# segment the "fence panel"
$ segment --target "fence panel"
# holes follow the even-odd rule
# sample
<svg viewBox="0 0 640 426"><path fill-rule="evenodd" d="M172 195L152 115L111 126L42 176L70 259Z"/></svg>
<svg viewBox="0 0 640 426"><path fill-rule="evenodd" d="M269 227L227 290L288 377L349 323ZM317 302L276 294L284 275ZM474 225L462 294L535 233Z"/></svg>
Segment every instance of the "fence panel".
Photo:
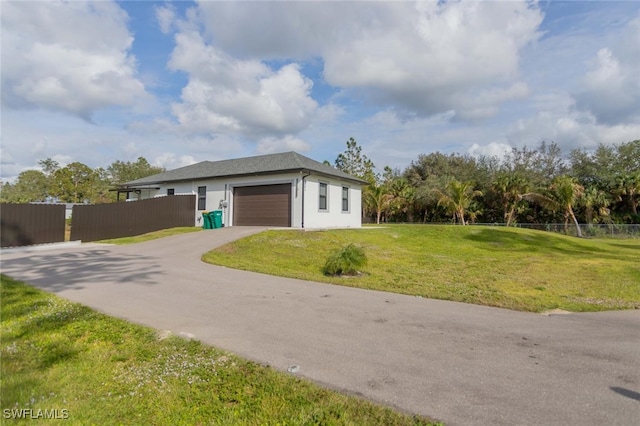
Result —
<svg viewBox="0 0 640 426"><path fill-rule="evenodd" d="M173 195L164 197L128 202L94 205L77 205L73 207L71 235L71 240L92 241L138 235L163 229L186 226L194 226L196 195Z"/></svg>
<svg viewBox="0 0 640 426"><path fill-rule="evenodd" d="M24 246L49 243L61 242L65 241L65 205L59 204L8 204L2 203L0 207L0 247Z"/></svg>

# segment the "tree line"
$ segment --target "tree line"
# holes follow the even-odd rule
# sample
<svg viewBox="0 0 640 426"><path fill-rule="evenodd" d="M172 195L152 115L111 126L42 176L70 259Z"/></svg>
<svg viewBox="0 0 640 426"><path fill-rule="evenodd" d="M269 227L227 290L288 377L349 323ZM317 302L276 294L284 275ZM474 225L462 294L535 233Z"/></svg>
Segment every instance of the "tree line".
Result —
<svg viewBox="0 0 640 426"><path fill-rule="evenodd" d="M62 167L56 161L49 158L37 162L42 170L28 170L21 172L13 183L3 183L0 188L0 202L7 203L50 202L77 203L88 203L92 204L116 202L116 193L110 190L119 184L165 171L165 169L153 166L143 157L139 157L135 162L115 161L105 169L101 167L94 169L80 162L74 162Z"/></svg>
<svg viewBox="0 0 640 426"><path fill-rule="evenodd" d="M363 152L361 148L352 137L347 143L347 148L334 162L335 167L368 181L369 185L363 192L363 213L378 222L450 222L462 224L473 223L502 223L508 226L520 223L562 223L567 224L628 223L640 223L638 211L640 200L640 140L619 144L601 144L592 152L582 149L572 149L565 157L556 143L541 142L536 148L515 148L503 157L474 157L457 153L445 154L438 152L421 155L403 170L385 167L382 174L376 173L374 164Z"/></svg>
<svg viewBox="0 0 640 426"><path fill-rule="evenodd" d="M334 163L336 168L370 182L363 192L363 213L377 222L404 222L503 223L507 225L522 223L640 223L640 140L610 145L602 144L593 152L582 149L575 149L564 155L556 143L541 142L536 148L514 148L504 157L475 157L459 153L445 154L438 152L420 155L403 170L384 167L382 174L376 172L375 165L364 153L354 138L350 138L343 153L339 154ZM133 162L116 161L107 167L93 169L77 161L63 167L50 158L38 162L41 170L28 170L21 172L13 183L5 183L0 186L0 202L18 203L39 202L100 203L115 202L116 194L111 190L118 184L166 171L162 168L151 166L143 156Z"/></svg>

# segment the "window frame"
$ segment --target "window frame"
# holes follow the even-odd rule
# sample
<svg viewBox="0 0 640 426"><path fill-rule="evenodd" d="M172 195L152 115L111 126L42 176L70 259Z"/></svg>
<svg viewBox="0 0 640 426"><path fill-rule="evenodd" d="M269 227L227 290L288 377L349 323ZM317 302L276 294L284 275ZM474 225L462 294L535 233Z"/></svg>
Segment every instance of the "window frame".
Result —
<svg viewBox="0 0 640 426"><path fill-rule="evenodd" d="M175 195L175 188L167 188L167 193L168 197L170 195Z"/></svg>
<svg viewBox="0 0 640 426"><path fill-rule="evenodd" d="M206 186L198 186L197 192L198 198L198 210L201 211L206 210Z"/></svg>
<svg viewBox="0 0 640 426"><path fill-rule="evenodd" d="M342 213L350 213L350 187L346 185L342 185L341 190L341 209ZM345 201L346 203L346 209L345 206ZM345 198L345 194L346 192L346 196Z"/></svg>
<svg viewBox="0 0 640 426"><path fill-rule="evenodd" d="M329 212L329 183L325 182L319 181L318 192L318 211L323 212ZM326 191L322 195L322 187ZM322 206L322 202L324 198L324 209Z"/></svg>

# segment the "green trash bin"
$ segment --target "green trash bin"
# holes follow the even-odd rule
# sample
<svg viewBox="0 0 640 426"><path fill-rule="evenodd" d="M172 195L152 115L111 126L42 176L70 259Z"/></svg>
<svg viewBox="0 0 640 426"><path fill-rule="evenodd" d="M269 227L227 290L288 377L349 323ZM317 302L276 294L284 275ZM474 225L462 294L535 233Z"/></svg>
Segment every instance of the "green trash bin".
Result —
<svg viewBox="0 0 640 426"><path fill-rule="evenodd" d="M213 229L211 214L207 212L203 212L202 214L203 220L203 229Z"/></svg>
<svg viewBox="0 0 640 426"><path fill-rule="evenodd" d="M221 228L223 227L222 218L222 210L215 210L208 215L210 215L213 228Z"/></svg>

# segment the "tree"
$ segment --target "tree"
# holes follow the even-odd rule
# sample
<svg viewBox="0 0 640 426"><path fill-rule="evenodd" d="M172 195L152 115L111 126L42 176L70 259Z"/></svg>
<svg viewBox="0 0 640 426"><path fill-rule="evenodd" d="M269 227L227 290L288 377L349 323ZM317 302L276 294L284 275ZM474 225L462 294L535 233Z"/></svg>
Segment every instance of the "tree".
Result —
<svg viewBox="0 0 640 426"><path fill-rule="evenodd" d="M388 209L389 213L389 217L397 217L401 216L410 222L411 222L413 218L412 210L415 198L415 189L409 184L407 180L401 177L396 177L385 185L387 191L391 198Z"/></svg>
<svg viewBox="0 0 640 426"><path fill-rule="evenodd" d="M476 197L482 195L482 191L474 190L472 182L461 182L456 179L451 179L444 190L436 190L438 195L438 205L443 206L453 215L454 221L459 222L463 225L466 225L465 216L465 210L469 208L472 200Z"/></svg>
<svg viewBox="0 0 640 426"><path fill-rule="evenodd" d="M347 148L343 153L339 154L335 161L335 167L340 170L346 173L367 181L370 185L374 185L378 183L379 178L375 172L375 168L374 164L366 155L362 154L362 147L358 145L354 138L352 136L347 142Z"/></svg>
<svg viewBox="0 0 640 426"><path fill-rule="evenodd" d="M576 178L579 182L585 186L601 186L601 180L599 174L599 170L591 154L585 148L578 148L571 151L569 155L569 160L571 164L570 174Z"/></svg>
<svg viewBox="0 0 640 426"><path fill-rule="evenodd" d="M364 193L363 192L365 204L369 210L375 213L376 217L376 223L380 224L382 213L388 209L393 197L388 193L386 188L382 185L370 185Z"/></svg>
<svg viewBox="0 0 640 426"><path fill-rule="evenodd" d="M632 214L637 217L638 213L637 207L640 201L640 175L640 170L639 172L618 175L615 180L614 194L618 197L619 201L623 201L624 198L626 198Z"/></svg>
<svg viewBox="0 0 640 426"><path fill-rule="evenodd" d="M382 181L382 185L386 188L386 192L392 197L387 210L389 219L413 221L413 212L415 197L415 188L409 184L408 180L403 177L399 169L393 169L389 166L385 166Z"/></svg>
<svg viewBox="0 0 640 426"><path fill-rule="evenodd" d="M553 142L549 144L543 141L536 148L532 149L525 146L521 149L513 148L510 154L506 156L506 167L507 171L522 177L534 188L540 188L547 187L551 180L567 172L567 168L560 149L557 144Z"/></svg>
<svg viewBox="0 0 640 426"><path fill-rule="evenodd" d="M41 167L43 172L48 178L52 176L60 167L59 163L51 158L46 158L48 159L38 161L38 165Z"/></svg>
<svg viewBox="0 0 640 426"><path fill-rule="evenodd" d="M84 164L78 162L74 162L61 169L56 170L53 175L54 181L54 194L63 202L75 203L92 202L96 194L97 174L89 167Z"/></svg>
<svg viewBox="0 0 640 426"><path fill-rule="evenodd" d="M334 163L336 168L344 172L369 182L369 185L363 189L362 194L363 203L362 208L363 217L368 212L376 212L377 218L377 223L379 223L381 212L379 209L379 199L376 198L380 196L377 189L379 177L375 172L375 168L374 164L366 155L362 154L362 147L360 147L352 136L346 143L347 147L343 153L339 154ZM380 191L385 191L381 187ZM369 192L374 191L374 193Z"/></svg>
<svg viewBox="0 0 640 426"><path fill-rule="evenodd" d="M5 183L2 187L2 191L0 198L2 202L16 203L45 202L48 196L48 180L44 173L37 170L26 170L20 173L13 184Z"/></svg>
<svg viewBox="0 0 640 426"><path fill-rule="evenodd" d="M455 154L446 155L439 152L435 152L427 155L419 155L417 161L413 161L407 168L404 173L405 178L414 186L418 187L424 182L434 177L446 180L455 178L460 181L478 181L479 168L477 162L473 157L466 155Z"/></svg>
<svg viewBox="0 0 640 426"><path fill-rule="evenodd" d="M594 187L587 188L583 195L581 204L585 207L585 219L587 226L591 227L591 224L599 222L603 218L609 216L610 212L609 207L610 201L607 196L606 193Z"/></svg>
<svg viewBox="0 0 640 426"><path fill-rule="evenodd" d="M46 183L44 189L49 197L56 197L53 193L54 180L54 176L55 172L61 168L58 162L50 158L46 158L48 159L38 161L38 165L42 168L42 172L43 172L46 178Z"/></svg>
<svg viewBox="0 0 640 426"><path fill-rule="evenodd" d="M147 160L143 157L138 157L137 162L131 162L115 161L108 167L106 171L111 181L111 183L115 185L131 181L156 174L164 172L165 168L159 167L151 166Z"/></svg>
<svg viewBox="0 0 640 426"><path fill-rule="evenodd" d="M503 211L503 215L506 227L510 225L513 221L517 209L523 200L523 195L529 191L529 183L522 177L508 173L502 173L497 178L493 186L499 197Z"/></svg>
<svg viewBox="0 0 640 426"><path fill-rule="evenodd" d="M554 210L562 210L564 215L564 220L565 232L568 232L568 220L572 219L576 227L577 237L582 237L581 229L574 212L573 208L584 193L584 187L577 182L573 177L567 175L563 175L554 179L550 187L549 195L534 193L529 193L522 195L525 199L536 202L546 208Z"/></svg>
<svg viewBox="0 0 640 426"><path fill-rule="evenodd" d="M111 181L110 175L108 171L101 167L99 167L94 170L95 175L94 194L90 202L95 203L110 203L116 201L116 193L113 191L111 191L114 185Z"/></svg>
<svg viewBox="0 0 640 426"><path fill-rule="evenodd" d="M633 174L640 171L640 139L621 144L616 146L616 154L617 164L616 168L622 173Z"/></svg>

